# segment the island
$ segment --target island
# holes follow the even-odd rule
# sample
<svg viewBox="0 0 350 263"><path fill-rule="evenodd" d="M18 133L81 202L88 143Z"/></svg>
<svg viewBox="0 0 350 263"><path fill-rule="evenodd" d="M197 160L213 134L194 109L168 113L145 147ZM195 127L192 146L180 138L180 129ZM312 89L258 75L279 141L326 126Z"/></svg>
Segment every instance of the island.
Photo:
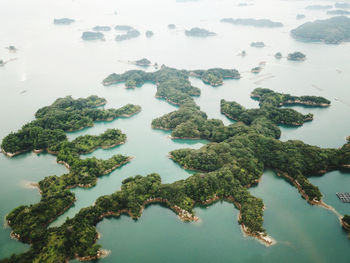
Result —
<svg viewBox="0 0 350 263"><path fill-rule="evenodd" d="M96 26L92 29L95 31L110 31L111 29L111 27L109 26Z"/></svg>
<svg viewBox="0 0 350 263"><path fill-rule="evenodd" d="M327 11L327 14L330 15L349 15L350 13L350 11L338 9L339 10L331 10Z"/></svg>
<svg viewBox="0 0 350 263"><path fill-rule="evenodd" d="M336 7L334 8L337 8L350 9L350 3L346 2L338 2L337 3L336 2L334 6Z"/></svg>
<svg viewBox="0 0 350 263"><path fill-rule="evenodd" d="M185 30L185 34L186 36L197 37L202 37L215 36L216 34L216 33L208 31L208 30L196 27L194 28L189 29L191 30Z"/></svg>
<svg viewBox="0 0 350 263"><path fill-rule="evenodd" d="M277 59L281 59L282 57L282 53L280 52L276 52L278 53L275 53L274 57Z"/></svg>
<svg viewBox="0 0 350 263"><path fill-rule="evenodd" d="M147 67L151 65L151 61L145 58L138 60L134 62L136 65L144 67Z"/></svg>
<svg viewBox="0 0 350 263"><path fill-rule="evenodd" d="M153 37L154 34L153 31L147 30L145 33L146 37L149 38Z"/></svg>
<svg viewBox="0 0 350 263"><path fill-rule="evenodd" d="M67 140L65 132L80 130L87 127L92 127L96 121L111 121L119 117L128 117L140 111L140 106L129 104L117 109L102 109L96 108L106 103L105 99L95 96L91 96L85 99L80 99L74 100L71 96L57 99L52 105L39 109L35 114L35 120L25 125L19 131L10 134L3 139L1 147L4 154L10 157L32 150L44 150L49 152L56 151L57 146Z"/></svg>
<svg viewBox="0 0 350 263"><path fill-rule="evenodd" d="M280 22L275 22L268 19L264 19L244 18L240 18L236 19L230 18L224 18L220 20L222 21L220 22L228 23L236 25L252 26L257 27L266 27L270 28L281 27L284 25Z"/></svg>
<svg viewBox="0 0 350 263"><path fill-rule="evenodd" d="M252 47L262 48L266 46L265 45L264 42L259 41L257 42L253 42L249 45Z"/></svg>
<svg viewBox="0 0 350 263"><path fill-rule="evenodd" d="M298 40L316 42L323 42L329 44L338 44L342 42L350 41L350 18L343 16L337 16L324 20L317 20L313 22L308 22L303 24L295 29L291 30L291 35Z"/></svg>
<svg viewBox="0 0 350 263"><path fill-rule="evenodd" d="M125 25L118 25L113 29L121 31L130 31L135 29L131 26Z"/></svg>
<svg viewBox="0 0 350 263"><path fill-rule="evenodd" d="M297 14L296 17L297 20L300 20L305 18L306 16L303 14Z"/></svg>
<svg viewBox="0 0 350 263"><path fill-rule="evenodd" d="M178 105L185 103L185 102L193 100L192 96L200 96L200 89L192 86L189 80L190 75L192 77L200 78L203 82L213 86L217 86L221 85L224 79L239 79L240 75L238 71L234 69L228 69L214 68L206 70L179 70L162 65L161 69L155 72L147 72L139 70L131 70L121 74L117 74L115 73L111 74L103 80L103 85L107 86L124 82L128 85L134 87L141 86L146 82L151 82L157 85L156 98L162 98L173 104Z"/></svg>
<svg viewBox="0 0 350 263"><path fill-rule="evenodd" d="M304 61L306 59L306 55L301 52L297 51L295 51L297 52L289 53L287 58L288 60L297 61Z"/></svg>
<svg viewBox="0 0 350 263"><path fill-rule="evenodd" d="M3 59L0 59L0 66L3 66L5 63Z"/></svg>
<svg viewBox="0 0 350 263"><path fill-rule="evenodd" d="M176 25L174 24L168 24L168 28L171 29L175 29L176 27Z"/></svg>
<svg viewBox="0 0 350 263"><path fill-rule="evenodd" d="M117 41L122 41L131 39L136 38L140 36L140 32L137 30L130 30L129 32L128 30L126 34L117 35L115 39Z"/></svg>
<svg viewBox="0 0 350 263"><path fill-rule="evenodd" d="M5 48L7 49L11 52L16 52L18 49L13 45L11 45Z"/></svg>
<svg viewBox="0 0 350 263"><path fill-rule="evenodd" d="M99 197L91 206L82 209L72 218L68 218L61 226L48 228L48 225L74 203L75 195L69 190L74 187L91 187L95 185L98 177L108 173L132 159L118 154L107 160L101 160L94 158L79 158L81 154L90 152L99 147L112 147L125 141L126 137L120 130L112 129L100 135L87 135L78 137L72 141L68 141L66 137L48 144L48 149L57 155L57 160L69 167L69 173L61 176L48 176L38 183L42 199L36 204L18 206L6 216L6 221L13 231L11 236L30 245L29 249L2 261L7 263L24 262L66 262L73 259L84 260L96 260L105 254L97 243L98 237L96 226L104 217L120 217L123 213L138 221L147 205L158 203L171 210L183 221L199 221L193 207L200 206L208 206L221 200L229 202L239 210L238 221L244 233L258 239L267 246L275 244L274 239L268 235L263 225L264 204L263 200L252 195L248 189L257 184L266 168L272 169L298 189L301 196L311 205L316 205L331 208L322 201L322 194L317 186L312 185L308 177L323 174L332 170L345 169L350 163L350 142L348 141L340 148L322 148L306 144L298 140L280 141L281 130L278 125L301 125L306 121L312 121L312 114L304 115L290 108L282 108L286 105L305 105L311 107L329 107L330 101L325 98L313 96L295 96L260 88L254 90L250 97L259 101L259 108L247 109L233 101L222 100L220 106L222 114L239 121L225 126L221 120L209 119L192 98L201 91L197 88L190 85L189 76L201 77L210 70L179 70L163 66L158 72L148 72L133 70L118 74L112 73L103 82L106 86L134 79L138 80L141 86L146 80L155 83L160 94L170 100L177 100L179 107L174 111L152 120L152 128L171 130L172 139L195 138L205 138L210 142L199 149L178 149L170 152L169 157L184 168L195 170L194 174L185 179L169 183L162 183L160 174L134 175L123 180L121 187L111 194ZM86 99L73 100L69 97L59 99L52 105L38 110L35 120L23 126L22 130L26 128L34 128L48 123L49 127L60 127L65 124L67 130L81 126L73 123L83 121L77 116L73 116L67 123L65 117L57 118L67 112L67 117L76 114L87 117L104 114L107 110L96 108L107 103L103 98L93 96ZM9 134L4 140L11 143L14 150L22 148L21 141L11 140L19 132ZM235 71L215 68L214 72L218 72L225 76L232 76ZM349 215L342 217L343 226L349 223ZM31 144L35 144L41 141L36 138ZM49 118L54 114L59 114L54 118ZM100 116L92 119L99 120Z"/></svg>
<svg viewBox="0 0 350 263"><path fill-rule="evenodd" d="M100 32L92 32L86 31L88 32L83 32L82 36L80 37L84 40L104 40L104 34Z"/></svg>
<svg viewBox="0 0 350 263"><path fill-rule="evenodd" d="M332 6L332 5L310 5L304 8L307 10L325 10L334 8Z"/></svg>
<svg viewBox="0 0 350 263"><path fill-rule="evenodd" d="M252 74L253 73L257 73L256 74L261 72L262 68L263 67L258 66L251 69Z"/></svg>
<svg viewBox="0 0 350 263"><path fill-rule="evenodd" d="M74 22L76 21L74 19L66 18L61 18L59 19L54 19L54 24L59 25L69 25L73 23Z"/></svg>

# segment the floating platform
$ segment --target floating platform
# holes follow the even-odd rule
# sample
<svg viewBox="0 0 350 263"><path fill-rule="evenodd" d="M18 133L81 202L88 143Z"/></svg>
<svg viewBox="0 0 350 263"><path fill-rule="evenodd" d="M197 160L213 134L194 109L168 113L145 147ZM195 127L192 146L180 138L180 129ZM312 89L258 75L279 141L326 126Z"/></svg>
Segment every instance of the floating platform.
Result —
<svg viewBox="0 0 350 263"><path fill-rule="evenodd" d="M337 197L344 203L350 203L350 193L336 193Z"/></svg>

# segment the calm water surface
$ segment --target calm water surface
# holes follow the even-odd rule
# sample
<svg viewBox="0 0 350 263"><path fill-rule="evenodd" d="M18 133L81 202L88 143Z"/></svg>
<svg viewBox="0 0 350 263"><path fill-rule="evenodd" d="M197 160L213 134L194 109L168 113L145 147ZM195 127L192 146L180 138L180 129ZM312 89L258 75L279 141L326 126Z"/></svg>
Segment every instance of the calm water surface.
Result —
<svg viewBox="0 0 350 263"><path fill-rule="evenodd" d="M202 95L194 100L209 117L223 120L226 125L232 122L220 113L220 99L234 100L249 108L257 107L259 103L249 98L250 92L257 86L298 95L316 95L326 97L332 101L332 106L326 109L295 107L302 113L314 113L314 120L299 128L282 128L282 140L296 139L322 147L340 147L350 133L350 123L346 121L350 110L350 44L330 45L297 42L289 36L289 31L305 21L328 17L324 11L308 11L303 8L311 4L334 4L329 1L288 1L270 0L248 1L254 5L236 7L240 1L224 0L204 0L183 2L172 0L103 0L34 0L30 1L0 0L0 60L16 59L0 68L0 139L34 118L34 113L38 108L51 104L56 98L71 95L75 98L96 94L109 100L105 108L117 108L129 103L141 105L142 111L131 118L121 118L111 122L97 124L92 128L68 134L70 139L86 134L99 134L108 128L119 128L128 135L128 143L109 150L98 150L84 157L94 156L105 159L118 153L136 157L131 162L107 176L100 178L96 187L89 189L73 189L78 199L74 206L51 224L56 226L63 223L66 217L73 217L81 208L91 205L99 196L109 194L119 189L123 179L138 174L159 173L166 184L192 175L167 158L169 151L183 147L199 148L208 142L189 140L170 140L168 132L151 130L151 120L177 108L153 97L156 91L155 85L148 84L134 90L127 90L121 85L106 87L101 86L102 79L112 72L120 73L137 67L123 62L145 57L159 64L188 69L204 69L212 67L235 68L242 72L242 79L225 81L224 86L213 88L196 79L191 79L192 84L202 89ZM146 262L269 262L296 262L350 262L348 255L350 241L340 226L337 218L331 211L308 205L288 182L267 170L258 186L250 190L253 195L263 198L266 206L264 228L278 241L275 246L267 248L252 238L243 235L237 221L238 212L230 203L217 203L208 208L196 208L196 213L201 219L201 223L182 223L171 210L158 205L149 206L137 222L124 215L117 219L105 219L96 226L102 237L98 242L112 253L100 262ZM39 202L40 196L37 190L28 188L28 182L36 182L49 175L60 175L68 171L62 165L56 164L54 155L28 153L11 159L0 155L0 217L4 218L16 206ZM350 205L341 203L334 194L339 191L350 191L350 175L335 171L310 180L324 192L324 201L335 207L341 214L350 213ZM114 26L118 24L131 25L141 31L141 37L123 42L114 42L115 30L105 33L106 41L85 42L80 39L81 33L97 25ZM284 23L284 27L276 29L235 26L218 22L223 17L244 18L267 18ZM25 251L29 247L9 238L10 228L0 228L0 258ZM217 33L216 37L204 39L189 38L184 35L184 30L197 26ZM307 55L307 60L301 63L274 59L273 54L279 51L286 56L289 52L300 51ZM54 26L52 20L61 17L75 18L76 22L69 26ZM264 70L257 76L248 72L262 61L267 61ZM267 47L260 49L250 48L251 41L264 41ZM14 54L3 48L13 44L20 49ZM148 40L144 35L145 30L154 30L155 36ZM294 16L304 12L306 19L297 21ZM166 28L171 23L178 25L176 31ZM236 55L246 49L245 58Z"/></svg>

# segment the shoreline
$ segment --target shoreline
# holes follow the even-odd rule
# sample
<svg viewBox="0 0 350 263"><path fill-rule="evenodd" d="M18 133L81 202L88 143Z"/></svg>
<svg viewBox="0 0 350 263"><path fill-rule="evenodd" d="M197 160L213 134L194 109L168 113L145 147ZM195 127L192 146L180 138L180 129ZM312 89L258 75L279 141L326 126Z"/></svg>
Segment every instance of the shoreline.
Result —
<svg viewBox="0 0 350 263"><path fill-rule="evenodd" d="M250 236L256 238L256 239L267 247L274 245L278 242L275 240L270 236L264 233L260 232L256 233L249 231L249 229L243 224L245 223L240 223L241 229L244 235L246 236ZM242 221L241 220L241 205L231 196L225 198L221 198L216 195L214 195L214 197L203 202L202 203L203 205L208 206L213 204L216 202L220 201L220 200L229 202L234 204L234 205L239 211L237 218L238 222Z"/></svg>
<svg viewBox="0 0 350 263"><path fill-rule="evenodd" d="M287 174L276 170L276 172L277 176L286 178L287 179L298 189L298 191L307 202L311 205L313 205L321 207L326 209L334 213L338 218L341 225L342 225L342 216L335 208L330 205L327 204L321 200L320 201L314 200L310 200L310 198L309 197L301 187L299 183L293 178Z"/></svg>

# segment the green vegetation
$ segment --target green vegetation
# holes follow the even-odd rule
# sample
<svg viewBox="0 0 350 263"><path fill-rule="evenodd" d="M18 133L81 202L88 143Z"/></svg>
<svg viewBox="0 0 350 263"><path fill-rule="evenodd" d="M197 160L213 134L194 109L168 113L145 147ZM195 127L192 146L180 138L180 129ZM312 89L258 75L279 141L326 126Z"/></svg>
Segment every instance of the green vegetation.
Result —
<svg viewBox="0 0 350 263"><path fill-rule="evenodd" d="M140 111L140 106L128 104L118 109L110 109L104 110L96 107L106 104L106 100L95 96L91 96L85 99L79 99L75 100L69 96L57 99L52 105L40 109L35 113L36 120L24 125L18 132L10 134L3 139L1 147L4 151L10 155L32 150L44 150L57 148L63 142L67 139L63 131L72 131L93 126L94 121L110 121L118 117L129 116L134 114Z"/></svg>
<svg viewBox="0 0 350 263"><path fill-rule="evenodd" d="M226 79L240 79L240 75L238 71L234 69L230 70L228 69L214 68L210 68L212 69L204 70L194 70L190 72L190 75L201 79L206 84L208 84L215 87L223 84L223 80Z"/></svg>
<svg viewBox="0 0 350 263"><path fill-rule="evenodd" d="M2 262L64 262L68 255L60 253L67 249L67 244L62 241L61 237L55 240L57 228L48 228L49 224L73 205L76 199L74 194L68 190L75 187L91 187L95 185L98 177L108 174L117 168L131 160L131 158L121 155L115 155L106 160L92 158L80 159L80 155L91 152L98 148L108 148L113 147L126 141L126 135L117 129L109 129L99 136L89 135L80 136L72 141L68 141L62 129L55 129L64 125L71 124L68 128L75 127L75 123L64 118L68 114L79 120L79 117L89 117L95 121L103 115L97 112L92 118L88 113L92 110L97 110L96 106L105 104L106 100L93 96L86 99L73 100L70 96L56 100L51 106L45 107L37 111L36 116L37 120L25 125L18 133L12 134L12 147L16 149L23 147L24 139L18 135L27 132L26 136L30 136L25 149L32 147L37 149L41 147L46 148L51 153L57 155L57 162L64 163L70 172L59 177L55 175L46 177L37 184L42 196L39 203L25 206L19 206L6 216L7 223L13 230L11 235L21 241L32 245L31 249L18 257L13 255L10 259L6 259ZM119 116L141 107L132 105L118 110L110 109L113 113L119 112ZM83 241L94 242L95 236L90 235L95 229L79 234ZM55 141L55 137L50 137L48 141L42 142L44 135L48 136L57 132L62 136L61 140ZM73 257L87 251L82 247L74 247ZM7 149L10 134L4 140L3 147ZM42 131L38 123L47 123L46 130ZM96 246L86 253L97 253ZM64 229L65 238L71 229ZM46 246L46 244L55 244L55 249ZM43 134L36 134L39 130ZM46 120L52 120L49 124Z"/></svg>
<svg viewBox="0 0 350 263"><path fill-rule="evenodd" d="M156 97L165 99L169 102L177 105L181 105L193 100L192 96L199 96L201 91L197 88L192 86L189 80L189 76L192 76L200 78L206 83L215 86L221 85L223 79L236 79L241 77L237 70L232 70L217 68L206 70L194 70L190 71L173 69L162 65L161 69L155 72L146 72L139 70L131 70L121 74L113 73L103 80L103 84L106 86L123 82L125 82L127 87L134 87L143 85L146 82L151 82L157 84L157 90Z"/></svg>
<svg viewBox="0 0 350 263"><path fill-rule="evenodd" d="M107 160L99 160L95 158L79 159L79 155L90 152L99 147L112 147L125 141L126 136L118 130L109 130L98 136L87 135L79 137L70 142L66 139L63 128L58 129L65 137L47 145L48 150L57 154L57 161L66 164L70 173L60 176L48 176L38 183L42 196L39 203L14 209L6 218L13 231L12 235L22 241L31 244L31 248L25 253L2 260L1 263L18 262L65 262L70 259L93 260L101 256L101 247L96 244L97 237L96 224L105 217L116 216L125 213L135 219L140 217L144 207L151 203L162 203L174 211L183 221L196 220L193 208L197 205L208 205L219 200L225 200L233 203L240 210L239 221L246 233L264 240L266 233L263 227L263 201L251 195L247 189L258 182L265 168L271 168L292 182L296 186L303 197L311 204L319 204L322 195L318 188L310 183L307 177L346 167L350 164L350 139L340 149L324 149L295 140L284 142L278 140L281 132L277 124L299 125L313 118L311 114L304 115L292 109L279 107L286 105L301 105L321 107L330 106L330 101L322 97L308 96L294 96L260 88L254 90L250 96L259 101L259 109L247 109L235 102L221 101L221 111L229 117L240 121L226 126L219 120L208 118L195 103L192 96L199 94L199 89L191 86L188 76L194 76L203 79L212 72L219 72L222 79L239 75L236 71L219 69L191 71L171 69L163 66L161 70L152 73L136 70L129 71L122 74L112 74L103 81L105 85L131 81L136 85L141 85L147 81L157 84L157 95L179 105L178 109L152 121L152 127L172 130L172 136L180 138L205 138L211 142L199 149L182 149L171 151L169 157L185 168L199 171L185 180L180 180L170 184L162 184L159 174L151 174L144 177L139 175L125 179L120 190L110 195L99 197L93 205L82 209L72 219L67 219L62 226L49 228L47 226L74 203L75 197L69 189L75 187L90 187L95 185L98 177L108 173L131 159L118 154ZM73 100L68 97L56 101L53 105L40 109L36 114L37 119L21 128L38 127L55 131L56 127L64 127L68 130L79 125L72 121L67 126L67 120L58 116L79 114L93 122L109 114L104 111L89 114L106 101L100 98ZM132 112L139 106L130 105L128 110ZM350 216L344 215L343 222L350 222ZM32 123L44 123L49 126L32 125ZM121 110L106 110L115 112Z"/></svg>
<svg viewBox="0 0 350 263"><path fill-rule="evenodd" d="M230 118L237 121L241 121L248 125L257 119L263 117L271 121L276 124L281 124L295 126L300 126L306 121L310 121L314 118L312 114L304 115L292 109L286 108L278 108L284 105L294 105L299 104L301 105L326 107L330 105L330 101L322 97L310 96L304 96L298 97L287 94L277 93L267 89L257 88L252 92L251 97L255 99L259 100L260 109L247 109L235 102L228 102L224 100L221 101L221 112Z"/></svg>
<svg viewBox="0 0 350 263"><path fill-rule="evenodd" d="M292 30L291 33L294 38L305 41L320 41L324 42L328 44L338 44L342 42L349 41L350 39L350 18L343 16L337 16L326 20L317 20L313 22L308 22L303 24L295 29Z"/></svg>
<svg viewBox="0 0 350 263"><path fill-rule="evenodd" d="M221 22L230 23L236 25L252 26L257 27L270 27L268 28L282 27L283 25L283 24L279 22L275 22L268 19L258 19L248 18L244 19L238 18L240 19L227 18L223 18L225 19L221 19Z"/></svg>
<svg viewBox="0 0 350 263"><path fill-rule="evenodd" d="M145 58L135 61L135 64L139 66L148 67L150 64L151 66L151 61Z"/></svg>
<svg viewBox="0 0 350 263"><path fill-rule="evenodd" d="M287 60L288 58L288 60L297 61L304 61L306 59L306 55L300 52L296 51L296 52L288 54Z"/></svg>
<svg viewBox="0 0 350 263"><path fill-rule="evenodd" d="M186 36L197 37L202 37L215 36L216 34L216 33L208 31L208 30L196 27L194 28L189 29L191 30L185 30L185 34Z"/></svg>

